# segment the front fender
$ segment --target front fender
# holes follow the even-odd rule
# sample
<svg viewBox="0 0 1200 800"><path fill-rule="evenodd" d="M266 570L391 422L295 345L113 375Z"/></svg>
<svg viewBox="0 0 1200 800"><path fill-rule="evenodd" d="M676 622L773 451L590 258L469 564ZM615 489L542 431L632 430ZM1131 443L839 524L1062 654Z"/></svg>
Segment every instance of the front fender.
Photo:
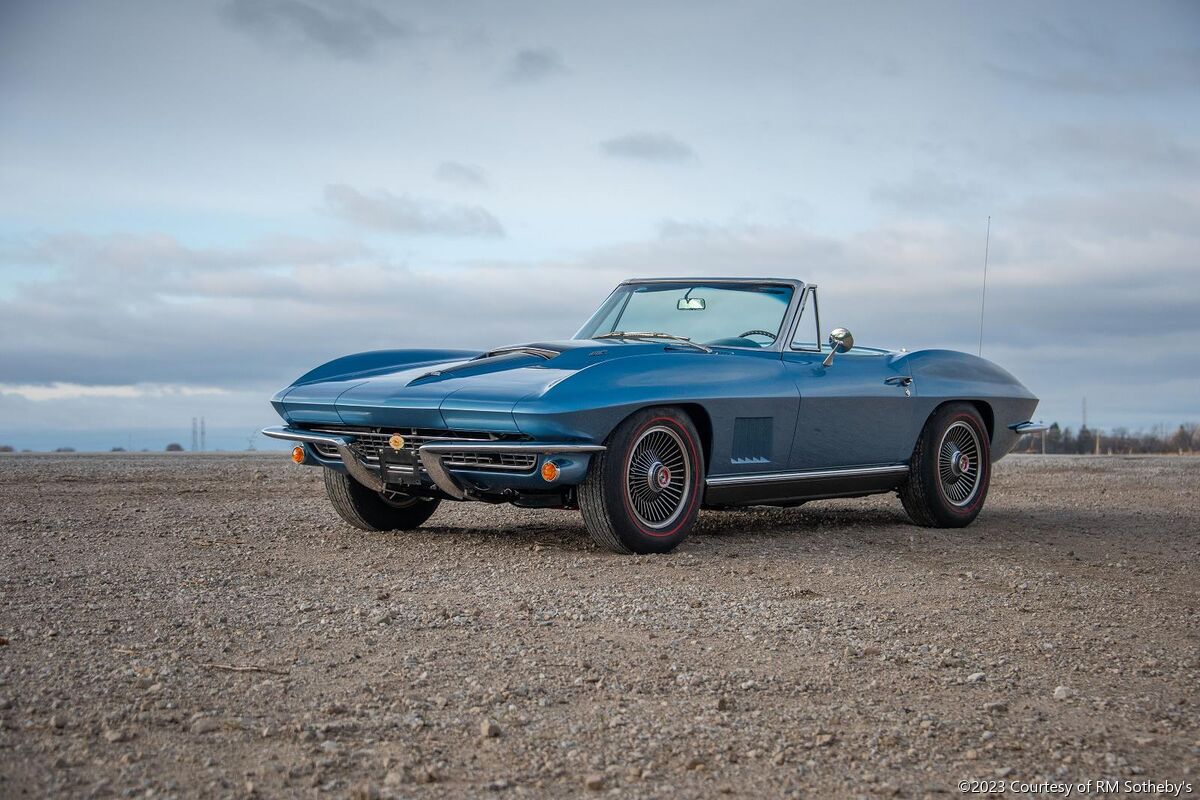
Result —
<svg viewBox="0 0 1200 800"><path fill-rule="evenodd" d="M794 381L789 377L777 352L749 353L718 351L712 354L674 350L600 362L570 374L538 394L527 396L515 405L512 412L519 430L535 439L551 441L584 441L602 444L621 421L640 408L659 405L697 405L707 414L713 433L710 468L725 473L780 468L787 457L796 422L799 399ZM771 457L744 464L734 461L731 449L731 433L736 418L770 419Z"/></svg>

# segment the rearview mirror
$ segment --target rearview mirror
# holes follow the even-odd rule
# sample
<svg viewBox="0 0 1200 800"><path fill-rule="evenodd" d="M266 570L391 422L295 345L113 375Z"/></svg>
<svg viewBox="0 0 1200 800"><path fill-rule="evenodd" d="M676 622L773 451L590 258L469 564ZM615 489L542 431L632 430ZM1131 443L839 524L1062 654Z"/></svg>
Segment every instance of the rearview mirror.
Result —
<svg viewBox="0 0 1200 800"><path fill-rule="evenodd" d="M694 311L703 310L707 307L704 298L686 298L680 298L677 302L677 309L681 311Z"/></svg>
<svg viewBox="0 0 1200 800"><path fill-rule="evenodd" d="M823 361L823 366L827 367L831 365L835 354L848 352L852 349L854 342L851 332L847 329L839 327L832 330L828 340L831 350L829 354Z"/></svg>

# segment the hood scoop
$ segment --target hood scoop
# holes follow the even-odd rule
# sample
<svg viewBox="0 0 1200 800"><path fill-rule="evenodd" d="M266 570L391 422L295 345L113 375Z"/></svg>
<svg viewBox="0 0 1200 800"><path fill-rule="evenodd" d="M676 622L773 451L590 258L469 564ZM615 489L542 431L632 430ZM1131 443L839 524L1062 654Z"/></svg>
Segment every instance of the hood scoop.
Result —
<svg viewBox="0 0 1200 800"><path fill-rule="evenodd" d="M472 361L477 361L511 353L526 353L531 355L535 355L547 360L551 359L559 355L560 351L550 349L531 345L521 345L517 346L509 346L486 352L472 359Z"/></svg>
<svg viewBox="0 0 1200 800"><path fill-rule="evenodd" d="M560 352L534 346L518 346L503 348L487 352L470 360L431 370L420 375L410 382L409 386L421 385L442 380L486 374L536 365L558 356Z"/></svg>

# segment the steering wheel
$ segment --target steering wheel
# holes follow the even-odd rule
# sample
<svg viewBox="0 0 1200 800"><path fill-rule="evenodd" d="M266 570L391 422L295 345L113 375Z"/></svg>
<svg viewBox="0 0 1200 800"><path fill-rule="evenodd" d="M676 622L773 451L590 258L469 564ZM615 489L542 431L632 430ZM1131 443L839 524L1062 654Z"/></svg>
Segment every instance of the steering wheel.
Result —
<svg viewBox="0 0 1200 800"><path fill-rule="evenodd" d="M753 329L739 334L738 338L744 338L753 335L761 335L770 338L773 342L777 338L776 334L765 330L757 329Z"/></svg>

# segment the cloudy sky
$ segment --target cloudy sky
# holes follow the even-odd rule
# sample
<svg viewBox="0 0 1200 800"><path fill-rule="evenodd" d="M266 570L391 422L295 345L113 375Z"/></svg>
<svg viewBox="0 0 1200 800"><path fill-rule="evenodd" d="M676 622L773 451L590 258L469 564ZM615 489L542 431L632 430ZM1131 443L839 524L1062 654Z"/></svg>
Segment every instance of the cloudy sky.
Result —
<svg viewBox="0 0 1200 800"><path fill-rule="evenodd" d="M1040 416L1077 427L1084 395L1092 425L1142 427L1200 420L1200 6L1194 3L937 4L750 2L577 3L233 1L183 3L10 0L0 5L0 441L41 449L71 442L153 446L188 437L191 416L206 415L215 443L243 447L252 429L273 422L268 395L311 366L346 352L413 345L485 346L569 336L619 279L670 274L795 276L822 285L822 321L851 328L859 344L977 350L985 228L992 217L984 354L1016 373L1043 399Z"/></svg>

